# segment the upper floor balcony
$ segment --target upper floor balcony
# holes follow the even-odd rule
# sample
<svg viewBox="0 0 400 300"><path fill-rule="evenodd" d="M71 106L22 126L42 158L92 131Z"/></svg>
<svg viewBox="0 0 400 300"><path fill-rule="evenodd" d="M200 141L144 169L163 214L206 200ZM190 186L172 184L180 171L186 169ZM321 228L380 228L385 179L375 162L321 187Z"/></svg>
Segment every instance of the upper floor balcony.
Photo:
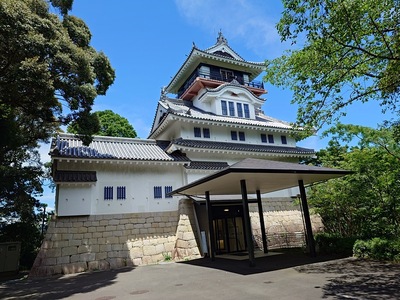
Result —
<svg viewBox="0 0 400 300"><path fill-rule="evenodd" d="M251 91L257 96L260 96L265 93L263 82L259 81L246 81L243 76L233 76L233 72L225 72L217 71L203 72L200 70L196 70L180 89L178 92L177 98L185 100L189 100L193 98L198 92L202 88L207 87L211 88L215 88L227 82L231 82L235 79L239 84L244 86Z"/></svg>

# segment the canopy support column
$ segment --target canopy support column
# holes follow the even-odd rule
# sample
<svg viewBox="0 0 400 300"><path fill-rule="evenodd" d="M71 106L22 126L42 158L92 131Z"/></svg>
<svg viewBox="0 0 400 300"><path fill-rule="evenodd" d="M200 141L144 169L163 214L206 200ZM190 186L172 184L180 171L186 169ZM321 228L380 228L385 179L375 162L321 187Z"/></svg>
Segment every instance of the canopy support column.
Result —
<svg viewBox="0 0 400 300"><path fill-rule="evenodd" d="M255 191L257 195L257 199L259 215L261 229L262 241L264 252L264 253L268 253L268 248L266 234L264 218L263 211L261 196L260 190Z"/></svg>
<svg viewBox="0 0 400 300"><path fill-rule="evenodd" d="M313 235L311 222L310 217L307 200L304 184L303 180L299 180L298 183L299 183L299 187L300 193L303 212L305 225L306 227L306 236L311 257L316 257L316 253L314 240Z"/></svg>
<svg viewBox="0 0 400 300"><path fill-rule="evenodd" d="M250 216L249 211L248 200L246 183L245 179L240 181L241 187L242 198L243 210L243 215L245 228L245 232L249 257L249 261L250 267L254 267L255 265L254 249L254 245L252 235Z"/></svg>
<svg viewBox="0 0 400 300"><path fill-rule="evenodd" d="M212 261L216 260L215 259L215 241L213 224L213 220L211 204L209 191L207 191L205 192L206 204L206 208L208 219L209 230L210 248L210 254L209 252Z"/></svg>

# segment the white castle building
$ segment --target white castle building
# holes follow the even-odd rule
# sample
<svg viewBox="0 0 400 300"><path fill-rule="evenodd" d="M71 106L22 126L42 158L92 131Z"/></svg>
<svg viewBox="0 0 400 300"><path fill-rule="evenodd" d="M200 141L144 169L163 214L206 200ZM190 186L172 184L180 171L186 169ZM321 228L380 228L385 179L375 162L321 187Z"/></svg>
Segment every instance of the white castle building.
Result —
<svg viewBox="0 0 400 300"><path fill-rule="evenodd" d="M155 263L163 259L164 255L172 255L175 259L199 257L210 251L210 235L205 208L204 200L178 195L168 195L174 190L248 158L298 163L300 159L313 156L315 150L298 147L292 135L293 129L289 123L275 119L264 114L262 107L265 101L261 96L266 93L262 82L253 81L263 72L264 64L246 61L230 47L220 32L216 44L205 50L198 49L195 45L168 85L163 89L157 105L151 130L148 139L137 139L95 136L91 144L85 147L75 135L61 133L52 141L50 153L53 165L53 176L56 187L56 218L50 222L48 232L32 271L35 275L43 275L78 272L93 269L104 269L128 265ZM216 255L247 250L241 203L234 197L221 197L213 200L212 235ZM296 234L304 231L300 211L293 201L299 190L287 189L282 191L262 195L266 222L265 229L271 246L274 233ZM257 215L251 207L252 229L255 237L261 232ZM316 217L315 229L321 225Z"/></svg>

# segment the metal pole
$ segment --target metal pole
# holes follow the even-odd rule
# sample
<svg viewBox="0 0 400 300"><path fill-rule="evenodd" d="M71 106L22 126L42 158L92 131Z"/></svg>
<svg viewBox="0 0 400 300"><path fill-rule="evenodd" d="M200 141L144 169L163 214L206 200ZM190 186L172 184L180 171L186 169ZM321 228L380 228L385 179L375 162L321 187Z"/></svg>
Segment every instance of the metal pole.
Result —
<svg viewBox="0 0 400 300"><path fill-rule="evenodd" d="M243 208L243 213L245 229L245 233L247 242L247 246L249 255L249 259L250 267L255 267L254 246L252 236L250 217L248 203L247 190L246 183L245 179L240 181L241 185L242 200Z"/></svg>
<svg viewBox="0 0 400 300"><path fill-rule="evenodd" d="M264 220L262 202L261 197L260 190L258 190L256 191L257 195L257 199L259 215L261 229L262 241L264 252L264 253L268 253L267 239L266 236L265 224Z"/></svg>
<svg viewBox="0 0 400 300"><path fill-rule="evenodd" d="M208 219L209 227L210 248L210 255L213 262L215 259L215 240L213 224L213 220L211 204L209 191L206 191L205 193L206 203L206 207Z"/></svg>
<svg viewBox="0 0 400 300"><path fill-rule="evenodd" d="M312 231L312 227L310 217L308 206L305 189L303 180L299 180L298 182L299 184L299 188L300 192L301 200L304 216L304 220L306 227L308 244L311 257L316 257L316 253L314 240Z"/></svg>

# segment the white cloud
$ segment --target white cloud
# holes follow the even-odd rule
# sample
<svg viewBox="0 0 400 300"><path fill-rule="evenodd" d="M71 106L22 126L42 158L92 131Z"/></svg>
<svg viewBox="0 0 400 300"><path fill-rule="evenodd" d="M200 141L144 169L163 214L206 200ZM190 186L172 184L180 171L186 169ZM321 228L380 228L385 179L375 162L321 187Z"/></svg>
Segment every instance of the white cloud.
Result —
<svg viewBox="0 0 400 300"><path fill-rule="evenodd" d="M189 1L183 0L176 0L175 2L179 11L182 15L190 24L204 28L206 30L215 34L221 29L225 36L229 39L239 40L245 43L246 47L262 58L268 58L265 56L276 56L277 45L280 45L280 38L275 27L275 25L278 19L276 13L275 16L269 8L270 3L263 1L227 0L193 0ZM282 50L278 49L279 53Z"/></svg>

